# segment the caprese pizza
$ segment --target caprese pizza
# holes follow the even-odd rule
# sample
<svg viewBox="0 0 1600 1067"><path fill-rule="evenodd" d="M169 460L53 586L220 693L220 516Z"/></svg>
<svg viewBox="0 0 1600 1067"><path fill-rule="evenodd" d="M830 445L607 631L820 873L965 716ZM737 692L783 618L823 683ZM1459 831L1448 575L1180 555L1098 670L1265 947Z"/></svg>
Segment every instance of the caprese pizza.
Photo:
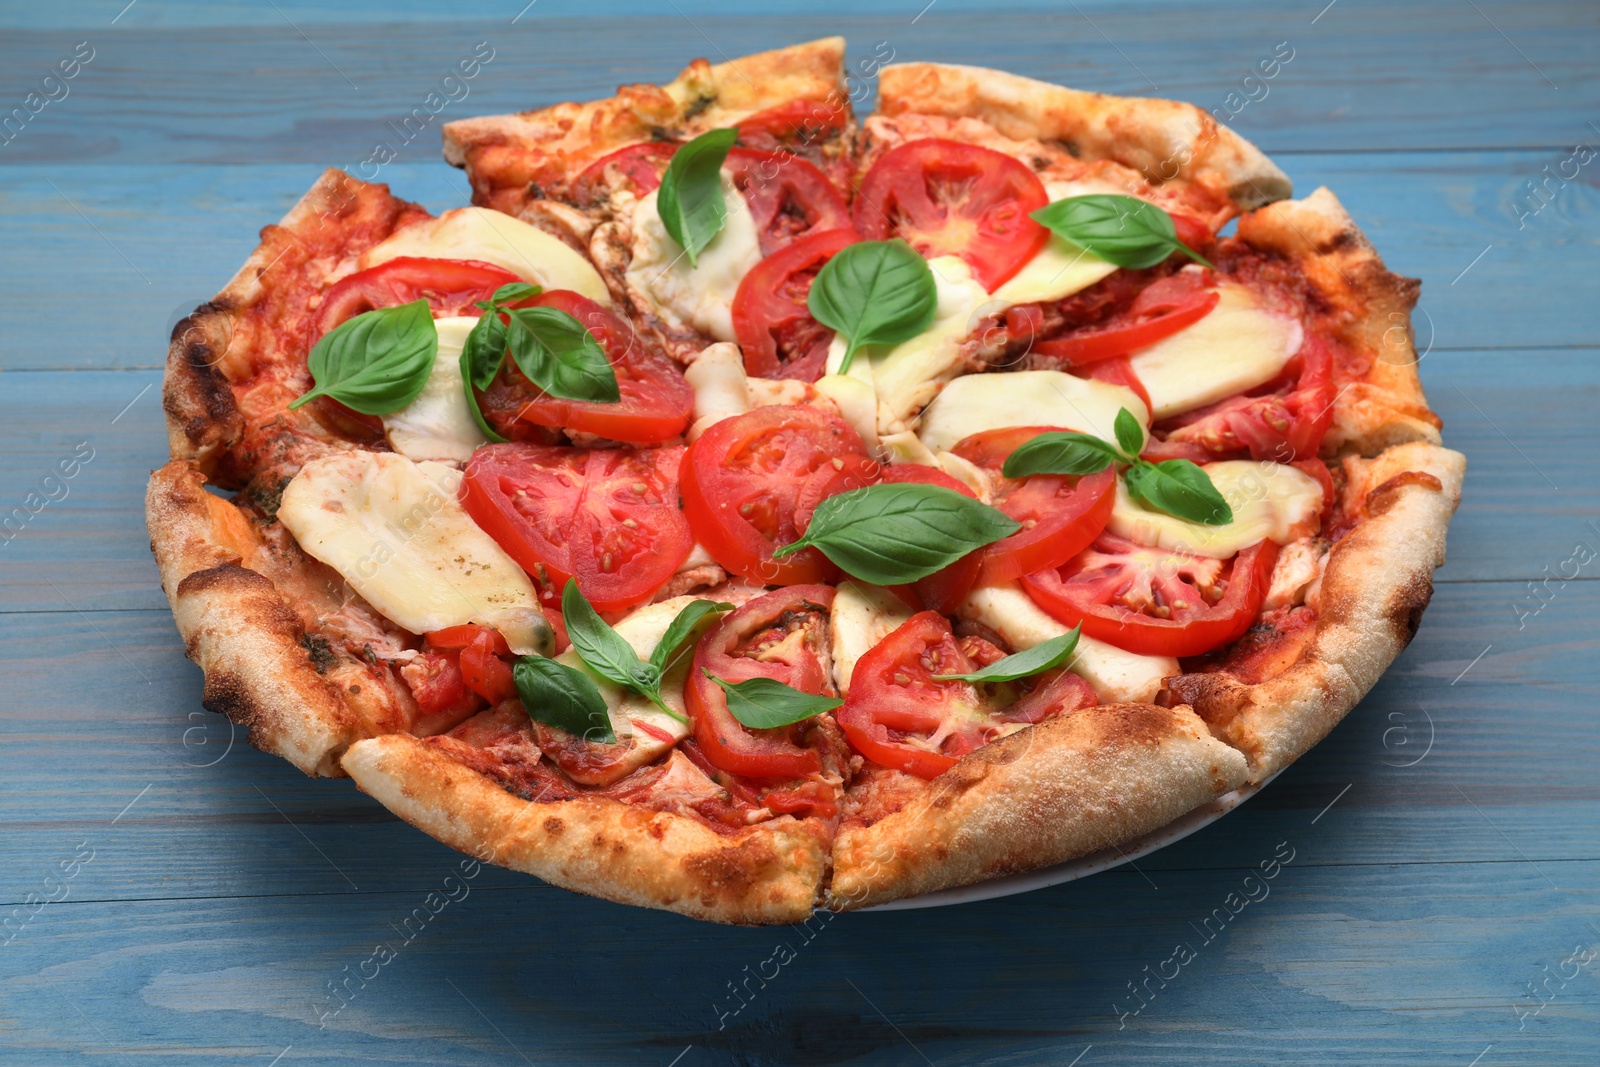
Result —
<svg viewBox="0 0 1600 1067"><path fill-rule="evenodd" d="M829 39L714 66L700 59L667 86L626 86L612 99L446 125L445 156L470 174L475 204L436 215L335 170L324 174L223 291L173 332L164 395L173 458L148 488L151 541L182 637L205 674L204 703L310 774L348 777L403 818L454 847L584 893L716 921L791 922L820 905L845 910L1060 862L1133 839L1279 771L1320 739L1369 689L1417 629L1464 473L1421 392L1408 321L1419 283L1390 273L1329 191L1292 201L1285 175L1252 146L1190 104L1089 94L990 70L914 62L882 70L876 114L857 124L843 76L843 41Z"/></svg>

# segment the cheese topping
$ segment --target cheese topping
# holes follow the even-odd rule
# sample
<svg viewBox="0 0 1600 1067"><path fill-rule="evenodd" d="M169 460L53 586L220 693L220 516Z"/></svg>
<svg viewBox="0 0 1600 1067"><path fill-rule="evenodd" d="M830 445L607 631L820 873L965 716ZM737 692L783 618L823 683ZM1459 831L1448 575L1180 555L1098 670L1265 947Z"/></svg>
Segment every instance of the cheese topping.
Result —
<svg viewBox="0 0 1600 1067"><path fill-rule="evenodd" d="M1293 467L1269 462L1234 460L1203 465L1203 469L1234 512L1234 522L1220 526L1203 525L1145 508L1131 498L1122 479L1118 480L1116 498L1108 531L1141 544L1223 560L1264 539L1287 543L1295 527L1312 519L1321 510L1323 491L1319 480Z"/></svg>
<svg viewBox="0 0 1600 1067"><path fill-rule="evenodd" d="M390 444L399 453L411 459L467 462L476 448L488 442L475 421L468 406L459 361L467 336L480 320L470 317L448 317L434 321L438 336L438 349L432 370L423 390L411 404L382 418Z"/></svg>
<svg viewBox="0 0 1600 1067"><path fill-rule="evenodd" d="M1068 668L1090 683L1102 704L1123 701L1151 702L1167 677L1180 673L1176 658L1134 654L1083 634ZM992 628L1016 651L1022 651L1072 629L1039 608L1017 583L1011 582L974 589L957 609L959 615L974 619Z"/></svg>
<svg viewBox="0 0 1600 1067"><path fill-rule="evenodd" d="M1132 368L1148 392L1157 420L1204 406L1274 379L1301 347L1304 332L1298 320L1266 311L1248 287L1225 281L1218 286L1219 302L1213 310L1198 322L1137 352L1130 360Z"/></svg>
<svg viewBox="0 0 1600 1067"><path fill-rule="evenodd" d="M1045 247L993 294L1007 306L1027 303L1056 301L1080 291L1110 275L1118 268L1052 232ZM1095 193L1122 193L1113 184L1105 182L1055 182L1047 184L1046 189L1051 201Z"/></svg>
<svg viewBox="0 0 1600 1067"><path fill-rule="evenodd" d="M1114 441L1113 423L1119 409L1126 408L1147 427L1149 422L1145 405L1132 390L1120 385L1076 377L1064 372L1043 370L967 375L950 382L924 412L918 434L924 444L933 451L950 450L964 437L986 430L1024 426L1050 426L1076 430Z"/></svg>
<svg viewBox="0 0 1600 1067"><path fill-rule="evenodd" d="M407 226L365 253L360 260L363 270L402 256L479 261L495 265L547 289L571 290L609 307L611 298L601 276L583 255L550 234L511 215L478 206L450 210L438 217Z"/></svg>
<svg viewBox="0 0 1600 1067"><path fill-rule="evenodd" d="M669 236L657 210L658 189L640 199L634 209L632 259L625 276L629 288L645 297L657 315L670 323L689 326L720 341L736 341L731 318L731 307L740 281L761 259L756 222L743 196L724 172L721 179L726 206L724 226L698 256L698 266L691 266L683 248Z"/></svg>
<svg viewBox="0 0 1600 1067"><path fill-rule="evenodd" d="M841 695L847 695L854 668L859 659L913 615L911 609L886 590L853 580L845 580L838 585L830 614L831 658L835 685Z"/></svg>
<svg viewBox="0 0 1600 1067"><path fill-rule="evenodd" d="M533 654L548 647L551 634L528 576L470 517L456 499L462 473L439 463L417 463L398 454L352 451L316 458L306 464L283 491L278 517L306 552L335 570L380 613L404 629L420 634L470 622L497 628L517 654Z"/></svg>

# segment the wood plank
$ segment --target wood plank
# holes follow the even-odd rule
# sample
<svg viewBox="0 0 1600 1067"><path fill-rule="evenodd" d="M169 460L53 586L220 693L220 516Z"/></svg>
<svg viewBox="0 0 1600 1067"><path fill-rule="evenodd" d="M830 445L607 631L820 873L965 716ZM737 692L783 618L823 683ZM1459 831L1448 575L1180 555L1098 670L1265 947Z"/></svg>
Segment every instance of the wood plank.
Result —
<svg viewBox="0 0 1600 1067"><path fill-rule="evenodd" d="M201 167L138 167L141 202L130 207L122 167L87 165L67 167L18 166L8 170L7 211L0 215L0 243L15 251L0 268L10 298L0 306L0 369L132 368L160 366L172 324L221 288L254 247L260 227L281 217L320 171L317 166ZM1402 153L1377 156L1326 154L1286 157L1284 163L1303 194L1323 184L1335 190L1395 271L1424 279L1424 296L1417 322L1419 344L1436 348L1537 347L1594 344L1592 330L1568 309L1600 302L1600 279L1590 267L1600 188L1571 183L1520 229L1509 202L1520 182L1557 158L1547 153ZM402 195L440 211L466 204L467 188L463 175L433 159L433 148L420 147L378 175ZM94 299L84 299L85 279L94 279Z"/></svg>
<svg viewBox="0 0 1600 1067"><path fill-rule="evenodd" d="M391 818L347 781L307 780L285 763L247 748L245 734L199 708L200 673L187 662L165 611L4 615L0 676L7 679L7 699L0 709L0 809L10 812L4 829L7 864L0 866L0 903L13 905L34 888L35 872L79 839L106 844L76 899L151 899L348 893L426 889L434 871L452 863L450 850ZM1317 863L1347 865L1504 863L1600 860L1600 785L1582 771L1600 755L1600 720L1571 713L1592 686L1585 665L1600 651L1591 621L1600 610L1600 583L1571 584L1521 630L1509 605L1520 589L1508 583L1461 583L1441 586L1416 640L1371 694L1331 736L1244 807L1197 835L1139 862L1145 872L1249 867L1263 839L1279 840L1319 816ZM62 752L93 774L62 776ZM522 878L498 871L483 884L520 886Z"/></svg>
<svg viewBox="0 0 1600 1067"><path fill-rule="evenodd" d="M1159 874L1156 890L1131 871L1017 898L951 910L845 916L772 931L725 928L529 889L498 892L452 882L455 900L429 915L425 890L367 896L339 907L320 897L132 903L58 903L38 913L0 962L0 1001L13 1053L58 1062L168 1063L185 1052L211 1062L359 1064L654 1063L712 1064L891 1063L1071 1064L1092 1045L1086 1064L1466 1063L1492 1043L1503 1062L1589 1066L1600 1001L1594 982L1575 977L1519 1032L1519 1014L1538 1005L1524 991L1597 937L1591 928L1600 864L1561 864L1568 891L1554 892L1531 871L1494 865L1329 868L1316 865L1328 833L1304 823L1291 838L1258 838L1252 858L1293 857L1267 881L1238 870ZM95 880L105 843L78 880ZM449 867L439 867L430 888L444 894ZM1128 984L1149 982L1141 1012Z"/></svg>
<svg viewBox="0 0 1600 1067"><path fill-rule="evenodd" d="M166 444L159 402L159 372L10 372L0 379L14 406L0 433L7 464L0 471L0 521L64 490L46 477L83 446L93 450L93 459L64 484L66 497L44 506L8 541L0 529L0 611L163 608L143 521L143 494L148 472L165 461ZM1469 466L1465 504L1452 525L1449 562L1439 575L1440 581L1531 580L1556 572L1580 539L1600 549L1600 536L1587 523L1600 521L1600 470L1587 458L1600 451L1600 431L1588 414L1600 400L1600 370L1591 351L1467 352L1434 350L1421 366L1431 402L1445 421L1447 442L1468 454ZM1550 398L1560 395L1571 402L1552 408Z"/></svg>
<svg viewBox="0 0 1600 1067"><path fill-rule="evenodd" d="M153 4L136 7L114 28L96 21L93 29L17 29L0 40L4 69L47 73L83 34L98 51L65 100L49 105L5 151L1 162L344 162L364 158L387 121L410 113L476 42L491 41L495 58L448 115L511 111L609 95L620 82L667 80L694 56L733 57L837 32L856 41L853 58L881 55L985 65L1099 91L1192 100L1209 109L1240 109L1234 124L1270 151L1563 146L1591 135L1581 120L1600 106L1600 89L1587 74L1598 14L1585 6L1555 3L1473 6L1435 0L1410 6L1346 0L1313 21L1322 4L1287 9L1265 2L1206 8L1145 3L1096 9L1045 8L1015 19L998 19L972 5L939 4L915 18L919 4L876 14L841 13L838 0L824 15L792 5L785 14L751 16L747 10L695 16L657 7L597 45L592 11L541 3L512 26L519 5L444 8L431 32L392 18L384 5L340 5L314 21L314 34L264 6L238 24L199 28L166 22ZM1294 57L1263 89L1241 81L1283 41ZM1243 87L1260 102L1228 100Z"/></svg>

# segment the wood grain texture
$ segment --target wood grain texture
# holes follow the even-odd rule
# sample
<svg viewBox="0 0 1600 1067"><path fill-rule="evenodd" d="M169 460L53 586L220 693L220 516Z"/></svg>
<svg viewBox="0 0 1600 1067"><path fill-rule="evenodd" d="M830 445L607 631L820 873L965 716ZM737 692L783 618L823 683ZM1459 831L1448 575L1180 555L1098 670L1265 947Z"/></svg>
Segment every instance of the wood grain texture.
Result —
<svg viewBox="0 0 1600 1067"><path fill-rule="evenodd" d="M1573 953L1600 949L1600 724L1590 712L1600 659L1600 558L1572 570L1576 544L1600 550L1600 366L1595 345L1597 191L1592 162L1519 223L1516 197L1598 132L1597 9L1576 4L1049 2L779 0L773 4L553 0L233 3L99 1L0 10L0 87L13 107L78 40L97 49L66 98L49 104L0 155L0 517L38 506L0 553L0 1063L889 1064L1594 1064L1600 987ZM144 478L164 457L157 369L172 320L215 291L325 164L354 165L476 40L498 49L459 113L517 109L671 75L690 56L753 50L831 32L847 33L860 57L884 39L899 57L985 63L1082 87L1166 95L1220 107L1250 65L1287 40L1296 57L1234 123L1275 155L1303 192L1330 185L1399 272L1424 278L1421 378L1470 474L1432 606L1412 647L1330 737L1227 819L1138 863L1081 882L977 906L813 920L812 929L732 930L588 900L491 868L462 880L458 856L391 817L345 782L307 780L199 707L200 679L179 645L148 554L141 509ZM464 202L461 174L438 164L432 129L380 175L437 211ZM85 447L94 453L69 480L44 480Z"/></svg>

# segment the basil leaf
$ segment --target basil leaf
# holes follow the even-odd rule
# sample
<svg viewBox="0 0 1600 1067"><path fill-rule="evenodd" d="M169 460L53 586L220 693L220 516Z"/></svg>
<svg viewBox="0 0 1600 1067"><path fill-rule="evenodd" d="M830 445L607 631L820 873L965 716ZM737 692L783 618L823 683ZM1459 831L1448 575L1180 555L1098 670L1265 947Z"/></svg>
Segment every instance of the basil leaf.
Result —
<svg viewBox="0 0 1600 1067"><path fill-rule="evenodd" d="M661 670L639 658L633 647L602 619L579 590L575 579L569 579L563 591L562 612L572 646L586 666L605 679L646 696L652 696L659 685Z"/></svg>
<svg viewBox="0 0 1600 1067"><path fill-rule="evenodd" d="M499 287L494 293L488 303L500 307L521 301L539 295L544 291L541 285L519 282L514 282Z"/></svg>
<svg viewBox="0 0 1600 1067"><path fill-rule="evenodd" d="M621 399L614 369L601 345L575 317L556 308L535 307L506 310L509 320L507 335L511 354L517 365L533 384L553 397L614 403Z"/></svg>
<svg viewBox="0 0 1600 1067"><path fill-rule="evenodd" d="M482 413L474 387L473 376L475 369L472 362L472 355L470 347L471 335L469 335L469 344L464 346L460 359L460 369L468 409L481 433L491 442L505 443L508 439L500 435L487 421ZM499 369L496 363L496 374Z"/></svg>
<svg viewBox="0 0 1600 1067"><path fill-rule="evenodd" d="M685 606L672 621L652 652L649 661L663 675L669 668L669 659L679 646L685 641L707 615L733 610L734 604L698 599Z"/></svg>
<svg viewBox="0 0 1600 1067"><path fill-rule="evenodd" d="M1215 487L1203 469L1189 460L1176 459L1156 463L1140 462L1129 468L1125 475L1127 490L1134 499L1151 507L1183 519L1207 525L1225 525L1235 520L1231 507Z"/></svg>
<svg viewBox="0 0 1600 1067"><path fill-rule="evenodd" d="M847 372L859 346L902 343L927 329L935 315L938 293L929 263L902 239L885 241L861 242L845 247L822 267L811 286L807 303L811 315L846 338L848 343L838 374Z"/></svg>
<svg viewBox="0 0 1600 1067"><path fill-rule="evenodd" d="M772 678L758 677L732 684L707 672L707 676L725 692L729 712L743 725L755 729L768 729L789 725L842 706L843 699L806 694Z"/></svg>
<svg viewBox="0 0 1600 1067"><path fill-rule="evenodd" d="M804 537L773 552L777 559L806 547L817 547L834 563L856 578L877 585L900 585L929 576L972 551L1017 532L1022 527L1000 511L948 488L914 483L894 483L864 487L827 498L818 505Z"/></svg>
<svg viewBox="0 0 1600 1067"><path fill-rule="evenodd" d="M1081 631L1081 624L1067 633L1044 641L1030 649L1010 655L978 671L964 674L933 675L935 681L963 681L971 683L1006 682L1034 675L1058 666L1067 660L1076 649Z"/></svg>
<svg viewBox="0 0 1600 1067"><path fill-rule="evenodd" d="M1146 201L1118 194L1092 194L1057 200L1031 213L1030 217L1063 238L1120 267L1142 269L1161 263L1174 252L1182 252L1190 258L1209 267L1210 263L1178 240L1171 217L1162 209Z"/></svg>
<svg viewBox="0 0 1600 1067"><path fill-rule="evenodd" d="M420 299L408 304L365 312L335 328L319 340L309 354L308 365L316 385L288 405L293 410L319 396L327 396L364 415L387 415L407 406L421 393L433 368L438 346L438 335L426 300Z"/></svg>
<svg viewBox="0 0 1600 1067"><path fill-rule="evenodd" d="M1136 417L1125 408L1121 408L1114 420L1114 431L1118 443L1122 450L1130 459L1138 457L1142 449L1145 438L1143 429Z"/></svg>
<svg viewBox="0 0 1600 1067"><path fill-rule="evenodd" d="M1052 431L1039 434L1014 450L1002 465L1002 474L1008 478L1021 478L1038 474L1086 475L1103 471L1121 456L1108 443L1094 436L1073 431Z"/></svg>
<svg viewBox="0 0 1600 1067"><path fill-rule="evenodd" d="M721 167L739 132L734 126L707 132L678 148L665 171L657 196L657 211L667 232L683 248L691 267L697 266L697 256L724 227L727 210L721 179Z"/></svg>
<svg viewBox="0 0 1600 1067"><path fill-rule="evenodd" d="M534 720L560 729L594 743L612 743L616 741L606 703L592 679L579 670L554 660L538 656L528 656L517 659L512 668L513 679L523 706Z"/></svg>

